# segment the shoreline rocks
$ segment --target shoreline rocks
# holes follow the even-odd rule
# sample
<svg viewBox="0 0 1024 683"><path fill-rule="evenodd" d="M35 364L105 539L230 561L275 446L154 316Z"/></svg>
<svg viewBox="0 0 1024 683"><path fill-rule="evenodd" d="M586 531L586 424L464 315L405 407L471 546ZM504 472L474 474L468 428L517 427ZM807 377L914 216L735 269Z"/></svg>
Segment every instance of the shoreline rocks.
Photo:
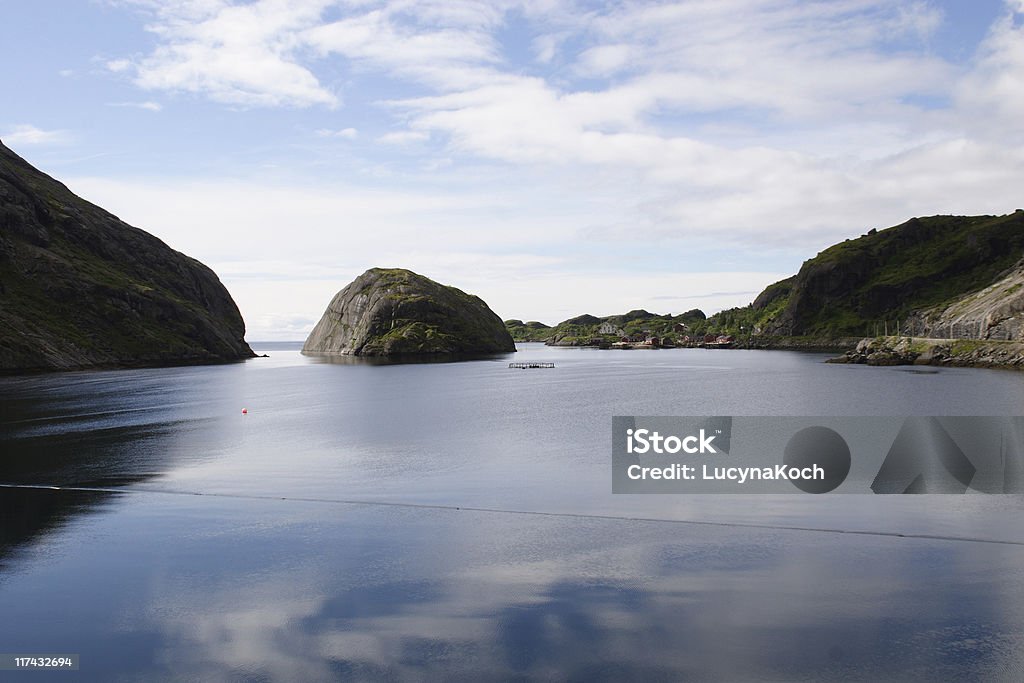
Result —
<svg viewBox="0 0 1024 683"><path fill-rule="evenodd" d="M922 365L960 367L1001 368L1024 370L1024 342L966 339L936 339L905 337L879 337L862 339L855 348L826 362L835 363L863 364L877 366Z"/></svg>

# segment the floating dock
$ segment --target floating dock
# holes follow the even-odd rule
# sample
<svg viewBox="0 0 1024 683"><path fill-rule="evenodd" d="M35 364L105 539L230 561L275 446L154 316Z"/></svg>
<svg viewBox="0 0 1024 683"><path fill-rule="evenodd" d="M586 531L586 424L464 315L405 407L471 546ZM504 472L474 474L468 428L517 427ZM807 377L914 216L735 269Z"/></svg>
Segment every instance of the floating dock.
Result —
<svg viewBox="0 0 1024 683"><path fill-rule="evenodd" d="M519 363L512 362L514 363L509 363L509 369L521 369L544 368L554 368L556 365L552 362L541 362Z"/></svg>

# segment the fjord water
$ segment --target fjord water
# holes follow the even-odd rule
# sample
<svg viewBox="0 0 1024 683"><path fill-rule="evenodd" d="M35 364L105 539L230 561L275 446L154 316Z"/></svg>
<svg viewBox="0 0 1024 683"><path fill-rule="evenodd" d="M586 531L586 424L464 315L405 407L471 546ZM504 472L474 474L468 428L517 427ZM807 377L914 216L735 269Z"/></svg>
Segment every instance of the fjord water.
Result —
<svg viewBox="0 0 1024 683"><path fill-rule="evenodd" d="M519 354L455 363L384 365L302 357L296 344L252 345L272 357L224 366L72 373L0 379L0 483L52 488L0 488L0 652L80 653L79 680L930 680L961 679L1019 680L1024 662L1024 505L1018 496L612 496L609 438L612 415L1014 415L1024 404L1024 375L1001 371L827 366L822 355L729 350L602 351L521 345ZM555 361L550 370L509 370L509 361Z"/></svg>

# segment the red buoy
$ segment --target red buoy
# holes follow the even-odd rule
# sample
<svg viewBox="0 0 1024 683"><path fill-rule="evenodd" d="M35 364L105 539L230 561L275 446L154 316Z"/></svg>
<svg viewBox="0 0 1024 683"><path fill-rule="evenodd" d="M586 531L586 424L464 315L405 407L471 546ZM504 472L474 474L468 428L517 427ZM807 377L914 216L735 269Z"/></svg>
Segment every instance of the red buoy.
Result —
<svg viewBox="0 0 1024 683"><path fill-rule="evenodd" d="M242 410L242 414L247 414L247 408L243 408Z"/></svg>

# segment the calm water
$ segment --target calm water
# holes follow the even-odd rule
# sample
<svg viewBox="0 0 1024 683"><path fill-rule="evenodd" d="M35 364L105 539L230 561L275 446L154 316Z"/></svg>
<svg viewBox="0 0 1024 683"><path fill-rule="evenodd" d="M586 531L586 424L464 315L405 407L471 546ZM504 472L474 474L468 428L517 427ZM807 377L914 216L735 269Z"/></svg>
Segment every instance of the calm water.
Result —
<svg viewBox="0 0 1024 683"><path fill-rule="evenodd" d="M81 373L0 379L0 482L86 489L0 488L0 652L81 653L79 673L7 675L31 680L903 680L984 679L1020 681L1024 673L1024 501L1012 496L613 496L610 492L610 417L617 414L854 415L1021 414L1024 374L956 369L933 371L824 365L821 356L777 352L684 350L609 352L524 345L516 356L449 364L389 365L335 364L299 356L298 345L256 345L272 357L229 366ZM555 361L554 370L508 370L511 360Z"/></svg>

